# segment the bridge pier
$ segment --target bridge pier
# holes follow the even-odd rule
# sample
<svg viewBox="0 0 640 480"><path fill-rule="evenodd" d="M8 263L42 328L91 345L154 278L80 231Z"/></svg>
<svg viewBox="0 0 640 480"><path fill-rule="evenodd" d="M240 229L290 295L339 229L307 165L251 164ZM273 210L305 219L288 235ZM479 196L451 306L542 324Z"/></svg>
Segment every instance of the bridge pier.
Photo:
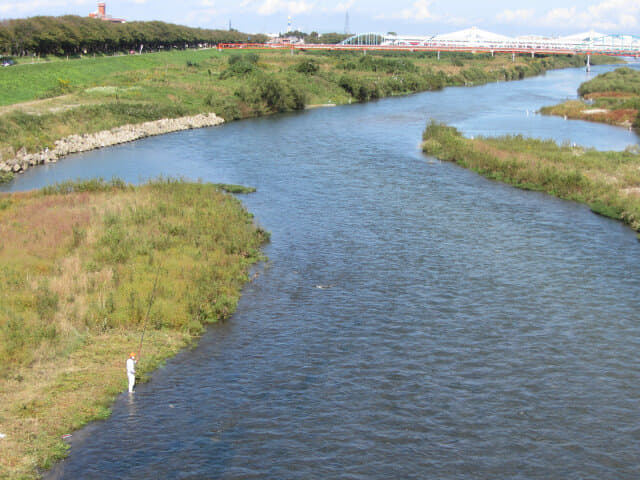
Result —
<svg viewBox="0 0 640 480"><path fill-rule="evenodd" d="M512 52L512 62L515 63L515 56L516 56L515 52Z"/></svg>
<svg viewBox="0 0 640 480"><path fill-rule="evenodd" d="M437 51L437 60L440 60L440 51Z"/></svg>
<svg viewBox="0 0 640 480"><path fill-rule="evenodd" d="M535 53L533 50L531 53L531 57L534 58L535 58Z"/></svg>
<svg viewBox="0 0 640 480"><path fill-rule="evenodd" d="M590 54L587 55L586 71L589 72L591 71L590 56Z"/></svg>

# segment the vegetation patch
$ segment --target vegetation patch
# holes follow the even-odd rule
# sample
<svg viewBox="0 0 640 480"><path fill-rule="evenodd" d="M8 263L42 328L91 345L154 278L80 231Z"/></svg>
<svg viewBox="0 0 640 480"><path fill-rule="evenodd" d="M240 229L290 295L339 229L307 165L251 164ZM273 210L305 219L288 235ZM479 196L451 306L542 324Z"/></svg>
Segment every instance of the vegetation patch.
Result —
<svg viewBox="0 0 640 480"><path fill-rule="evenodd" d="M440 159L454 162L490 178L522 188L542 191L555 196L587 204L596 213L620 220L635 230L640 232L640 155L637 150L631 148L621 152L603 152L558 144L553 142L514 136L491 138L482 137L473 139L464 138L455 128L431 121L423 134L423 151Z"/></svg>
<svg viewBox="0 0 640 480"><path fill-rule="evenodd" d="M214 45L220 43L245 43L251 39L247 34L233 30L214 30L189 27L157 21L134 21L122 23L105 22L100 19L68 15L59 17L39 16L22 19L12 19L0 21L0 52L5 52L16 57L48 56L77 56L118 52L129 52L140 51L144 48L153 50L178 48L182 49L196 45ZM264 42L268 38L264 35L258 34L252 36L252 42Z"/></svg>
<svg viewBox="0 0 640 480"><path fill-rule="evenodd" d="M510 55L443 54L440 60L433 54L422 52L319 52L246 51L218 51L211 49L188 50L108 57L88 57L0 69L0 103L7 106L0 109L0 150L5 158L12 158L23 146L29 154L51 148L56 140L75 134L93 133L127 124L213 112L227 121L286 111L301 110L308 105L339 104L367 101L388 96L406 94L458 85L476 85L483 82L510 80L538 74L548 69L583 65L584 59L578 56L562 56L542 57L518 56L514 63Z"/></svg>
<svg viewBox="0 0 640 480"><path fill-rule="evenodd" d="M12 172L0 172L0 184L5 183L7 183L13 180L14 178L14 173Z"/></svg>
<svg viewBox="0 0 640 480"><path fill-rule="evenodd" d="M627 127L640 127L640 71L626 67L622 67L613 71L598 75L593 79L582 84L578 89L581 99L568 101L558 105L542 108L540 113L563 116L567 118L587 120Z"/></svg>
<svg viewBox="0 0 640 480"><path fill-rule="evenodd" d="M262 257L260 247L270 236L253 222L252 217L236 198L221 191L243 192L252 190L234 185L219 185L160 179L135 188L117 179L67 182L33 192L0 195L0 360L0 415L4 437L0 443L0 478L31 478L67 453L61 437L94 419L108 417L110 404L126 387L124 364L127 354L138 347L155 279L159 278L149 317L139 368L142 380L161 362L202 333L206 324L228 318L234 311L250 266Z"/></svg>

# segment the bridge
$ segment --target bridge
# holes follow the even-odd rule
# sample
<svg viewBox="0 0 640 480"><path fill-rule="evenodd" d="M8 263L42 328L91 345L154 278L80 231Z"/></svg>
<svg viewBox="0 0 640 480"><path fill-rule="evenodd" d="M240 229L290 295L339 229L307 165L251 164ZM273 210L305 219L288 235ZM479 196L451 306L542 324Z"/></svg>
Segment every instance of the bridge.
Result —
<svg viewBox="0 0 640 480"><path fill-rule="evenodd" d="M272 49L310 50L396 50L446 52L462 52L515 53L540 54L581 55L604 55L640 57L640 37L632 35L622 34L610 35L593 32L561 37L526 36L518 37L508 37L472 27L468 29L446 34L422 36L407 36L392 34L385 34L369 32L354 35L337 44L308 44L289 41L278 41L262 44L220 44L219 48L249 48Z"/></svg>

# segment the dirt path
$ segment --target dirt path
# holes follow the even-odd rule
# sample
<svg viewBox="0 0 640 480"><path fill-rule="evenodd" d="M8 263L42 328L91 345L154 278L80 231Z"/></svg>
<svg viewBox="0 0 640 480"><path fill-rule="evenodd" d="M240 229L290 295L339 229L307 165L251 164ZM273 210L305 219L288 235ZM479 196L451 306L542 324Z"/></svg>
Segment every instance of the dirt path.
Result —
<svg viewBox="0 0 640 480"><path fill-rule="evenodd" d="M4 106L0 106L0 115L2 115L20 110L26 113L40 115L46 113L53 113L71 109L82 105L86 105L94 103L98 103L98 99L96 102L87 101L86 99L80 102L79 99L72 94L69 94L51 98L41 99Z"/></svg>

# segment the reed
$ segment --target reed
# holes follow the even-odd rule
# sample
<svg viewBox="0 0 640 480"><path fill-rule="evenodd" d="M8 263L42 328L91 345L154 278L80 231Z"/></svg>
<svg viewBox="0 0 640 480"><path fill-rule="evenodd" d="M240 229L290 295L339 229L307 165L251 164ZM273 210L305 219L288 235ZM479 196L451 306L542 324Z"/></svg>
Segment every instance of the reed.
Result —
<svg viewBox="0 0 640 480"><path fill-rule="evenodd" d="M542 107L541 113L551 115L563 116L567 118L586 120L628 127L640 127L640 71L626 67L622 67L613 71L601 74L590 80L581 84L577 91L582 99L578 100L571 100L554 106Z"/></svg>
<svg viewBox="0 0 640 480"><path fill-rule="evenodd" d="M124 364L127 353L137 346L154 280L161 273L150 315L139 372L144 377L166 358L202 333L207 324L228 318L235 310L242 286L249 280L248 267L262 258L260 247L270 235L258 226L236 198L221 191L247 191L239 187L160 178L136 188L117 179L111 181L95 180L64 183L33 192L0 196L0 356L0 415L3 433L8 436L0 442L0 478L31 478L66 453L61 437L93 419L106 417L114 396L125 389Z"/></svg>
<svg viewBox="0 0 640 480"><path fill-rule="evenodd" d="M559 145L555 142L515 136L507 136L495 138L464 138L455 128L431 121L423 134L423 151L440 159L453 162L477 172L489 178L510 184L520 188L543 191L555 196L587 204L595 212L621 221L640 232L640 154L635 149L628 149L622 152L605 152L567 145Z"/></svg>

